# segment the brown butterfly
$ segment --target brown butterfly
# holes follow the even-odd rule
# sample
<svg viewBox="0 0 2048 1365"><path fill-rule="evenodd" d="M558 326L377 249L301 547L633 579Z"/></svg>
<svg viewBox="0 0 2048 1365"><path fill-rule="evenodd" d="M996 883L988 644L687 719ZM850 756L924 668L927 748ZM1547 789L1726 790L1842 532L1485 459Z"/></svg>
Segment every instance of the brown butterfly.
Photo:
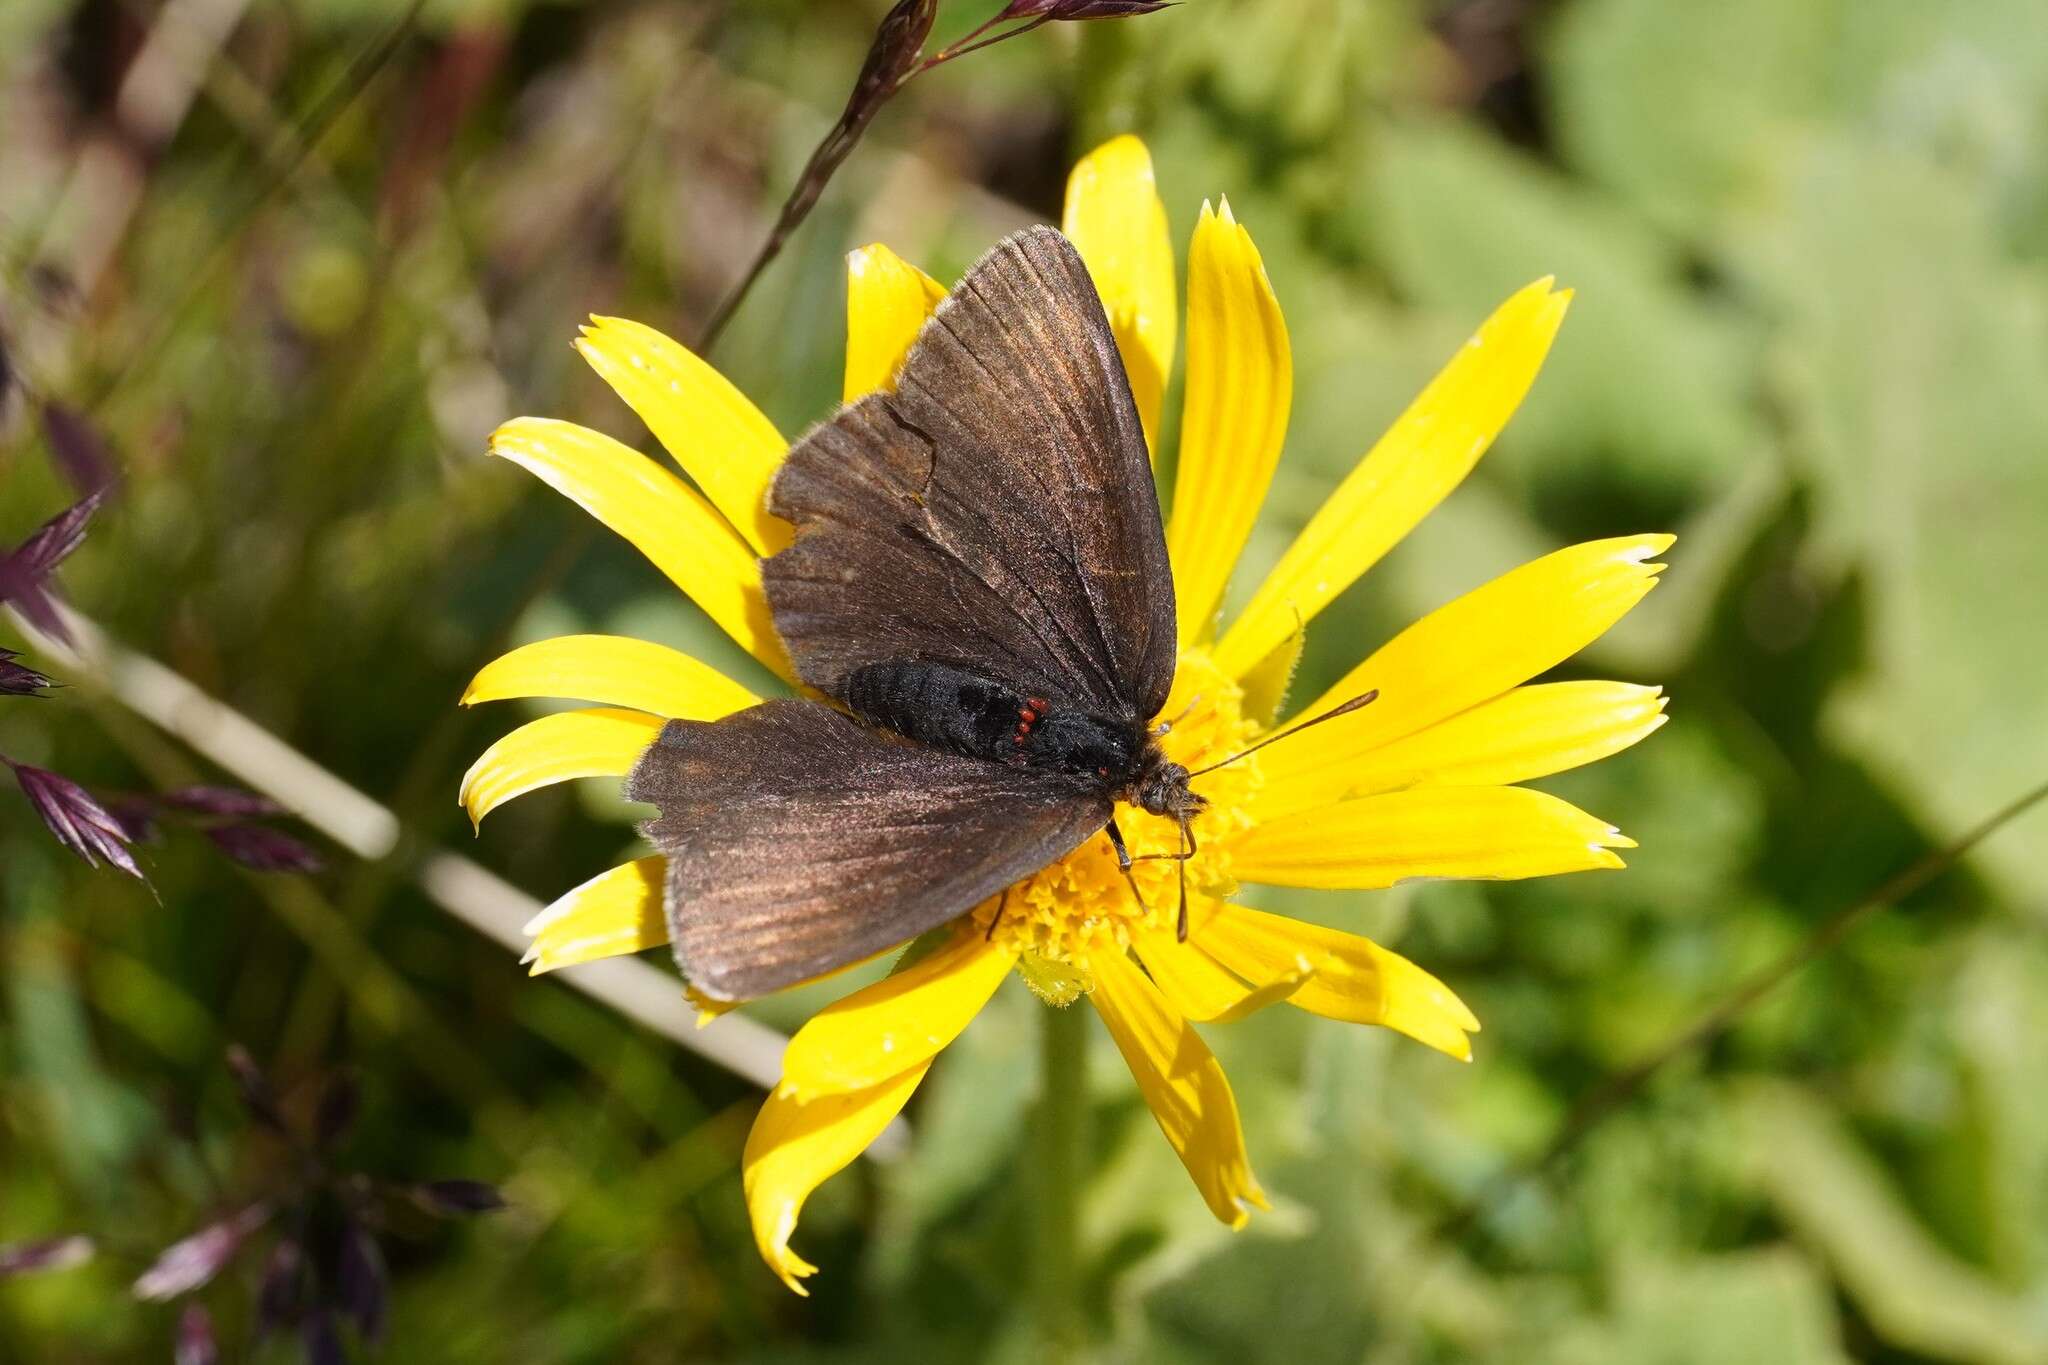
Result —
<svg viewBox="0 0 2048 1365"><path fill-rule="evenodd" d="M1169 696L1177 654L1174 590L1145 440L1113 335L1086 267L1064 236L1043 226L1013 234L981 259L929 319L901 368L896 390L858 399L796 443L773 483L768 510L796 526L793 545L763 563L772 618L802 681L846 709L808 700L771 701L714 722L671 720L628 777L626 795L660 809L643 830L667 859L665 907L678 964L696 989L719 1001L754 997L866 957L950 921L1106 829L1128 876L1130 858L1112 815L1118 800L1181 821L1183 861L1192 845L1188 821L1205 807L1185 768L1166 759L1151 723Z"/></svg>

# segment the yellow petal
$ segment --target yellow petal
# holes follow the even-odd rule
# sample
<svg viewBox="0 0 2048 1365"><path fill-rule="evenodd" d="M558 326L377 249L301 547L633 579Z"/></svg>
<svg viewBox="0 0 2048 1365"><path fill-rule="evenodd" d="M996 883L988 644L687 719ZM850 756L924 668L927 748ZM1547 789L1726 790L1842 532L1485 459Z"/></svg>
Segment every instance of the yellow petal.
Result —
<svg viewBox="0 0 2048 1365"><path fill-rule="evenodd" d="M1239 679L1242 690L1241 714L1262 726L1271 727L1285 703L1305 647L1306 631L1298 630L1292 633L1263 660L1253 666Z"/></svg>
<svg viewBox="0 0 2048 1365"><path fill-rule="evenodd" d="M1476 333L1369 452L1310 521L1221 640L1215 660L1229 675L1241 675L1372 566L1464 478L1521 402L1549 350L1570 299L1569 291L1553 292L1547 278L1514 294Z"/></svg>
<svg viewBox="0 0 2048 1365"><path fill-rule="evenodd" d="M1226 903L1204 922L1195 940L1200 950L1231 971L1253 978L1286 970L1305 960L1316 964L1316 971L1287 1000L1300 1008L1333 1019L1386 1026L1461 1060L1471 1060L1469 1033L1479 1030L1479 1021L1445 985L1407 959L1365 938Z"/></svg>
<svg viewBox="0 0 2048 1365"><path fill-rule="evenodd" d="M873 244L848 253L847 339L842 399L848 404L869 393L895 389L897 372L926 320L947 294L943 286L881 244Z"/></svg>
<svg viewBox="0 0 2048 1365"><path fill-rule="evenodd" d="M594 959L635 952L670 941L663 905L664 857L652 856L610 869L561 896L523 927L533 939L526 956L534 975Z"/></svg>
<svg viewBox="0 0 2048 1365"><path fill-rule="evenodd" d="M462 697L463 705L517 698L565 698L644 711L669 718L711 720L755 704L759 698L714 668L676 650L650 642L618 636L578 635L549 639L522 646L498 658L479 672Z"/></svg>
<svg viewBox="0 0 2048 1365"><path fill-rule="evenodd" d="M794 1293L807 1295L799 1280L817 1269L788 1247L802 1208L810 1193L861 1153L902 1109L930 1067L929 1059L869 1089L821 1096L807 1104L773 1093L766 1100L750 1132L743 1155L743 1186L757 1247L764 1260Z"/></svg>
<svg viewBox="0 0 2048 1365"><path fill-rule="evenodd" d="M1376 652L1298 714L1309 716L1374 687L1380 691L1376 701L1299 739L1279 742L1260 754L1264 783L1253 803L1258 818L1316 806L1354 790L1352 780L1373 750L1494 698L1572 656L1611 627L1651 590L1662 565L1651 560L1673 542L1668 535L1649 535L1586 543L1561 550L1522 566L1424 617Z"/></svg>
<svg viewBox="0 0 2048 1365"><path fill-rule="evenodd" d="M635 412L726 519L758 554L771 554L789 543L790 528L767 514L767 489L787 450L787 442L757 407L712 367L683 346L648 326L622 319L594 317L575 345L598 373Z"/></svg>
<svg viewBox="0 0 2048 1365"><path fill-rule="evenodd" d="M543 786L577 778L625 775L659 734L664 719L644 712L605 708L594 708L549 715L516 728L488 748L467 772L460 787L460 800L475 824L503 803Z"/></svg>
<svg viewBox="0 0 2048 1365"><path fill-rule="evenodd" d="M1232 869L1243 880L1279 885L1375 890L1412 878L1513 879L1624 865L1612 848L1635 846L1609 825L1549 794L1516 787L1417 788L1348 800L1255 826L1232 844Z"/></svg>
<svg viewBox="0 0 2048 1365"><path fill-rule="evenodd" d="M700 1029L727 1013L749 1002L748 999L716 1000L684 981L685 994L698 1011L697 1025ZM895 944L830 970L794 983L783 989L794 990L809 987L863 967L873 961L904 949L904 944Z"/></svg>
<svg viewBox="0 0 2048 1365"><path fill-rule="evenodd" d="M807 1103L822 1095L864 1089L931 1058L953 1041L987 1002L1015 962L1016 952L999 949L971 927L955 933L944 946L888 977L842 999L813 1016L793 1037L783 1059L783 1079L777 1093Z"/></svg>
<svg viewBox="0 0 2048 1365"><path fill-rule="evenodd" d="M1204 204L1190 252L1188 291L1188 358L1178 466L1167 538L1175 582L1182 646L1207 636L1231 574L1263 502L1285 438L1292 392L1291 348L1282 316L1252 237L1233 219L1226 199L1217 213Z"/></svg>
<svg viewBox="0 0 2048 1365"><path fill-rule="evenodd" d="M612 438L565 421L521 417L498 429L491 438L490 453L520 464L579 505L642 552L739 644L785 679L793 676L781 642L773 629L755 553L700 495L669 470Z"/></svg>
<svg viewBox="0 0 2048 1365"><path fill-rule="evenodd" d="M1177 311L1172 245L1164 206L1157 192L1148 148L1133 135L1120 135L1096 148L1075 165L1067 184L1062 228L1086 263L1117 340L1148 442L1156 447L1160 411L1176 343Z"/></svg>
<svg viewBox="0 0 2048 1365"><path fill-rule="evenodd" d="M1250 1169L1234 1098L1222 1068L1186 1019L1177 1013L1158 989L1121 954L1105 953L1091 959L1096 985L1089 997L1105 1022L1160 1127L1218 1220L1238 1228L1247 1221L1246 1204L1263 1209L1269 1206Z"/></svg>
<svg viewBox="0 0 2048 1365"><path fill-rule="evenodd" d="M1344 775L1344 794L1363 794L1420 786L1504 786L1562 771L1607 757L1641 740L1664 724L1666 699L1659 688L1609 681L1576 681L1520 687L1371 752Z"/></svg>
<svg viewBox="0 0 2048 1365"><path fill-rule="evenodd" d="M1190 942L1179 942L1173 934L1143 929L1134 935L1134 945L1148 973L1173 1010L1195 1022L1235 1022L1270 1004L1291 998L1314 974L1313 960L1304 954L1292 960L1263 963L1258 971L1247 975L1228 968Z"/></svg>
<svg viewBox="0 0 2048 1365"><path fill-rule="evenodd" d="M740 1000L726 1001L713 1000L685 982L685 995L697 1010L695 1026L701 1030L719 1018L746 1003Z"/></svg>

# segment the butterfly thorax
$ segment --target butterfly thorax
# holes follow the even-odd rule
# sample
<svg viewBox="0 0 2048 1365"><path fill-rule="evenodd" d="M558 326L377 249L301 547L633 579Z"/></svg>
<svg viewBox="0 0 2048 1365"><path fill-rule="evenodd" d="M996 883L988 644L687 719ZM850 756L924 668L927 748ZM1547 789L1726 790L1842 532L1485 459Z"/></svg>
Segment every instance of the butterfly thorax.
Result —
<svg viewBox="0 0 2048 1365"><path fill-rule="evenodd" d="M1167 761L1143 723L1092 714L952 665L903 659L864 666L848 676L840 688L841 697L858 718L907 738L959 754L1020 767L1057 771L1088 779L1105 791L1160 814L1199 809L1200 799L1186 789L1187 770Z"/></svg>

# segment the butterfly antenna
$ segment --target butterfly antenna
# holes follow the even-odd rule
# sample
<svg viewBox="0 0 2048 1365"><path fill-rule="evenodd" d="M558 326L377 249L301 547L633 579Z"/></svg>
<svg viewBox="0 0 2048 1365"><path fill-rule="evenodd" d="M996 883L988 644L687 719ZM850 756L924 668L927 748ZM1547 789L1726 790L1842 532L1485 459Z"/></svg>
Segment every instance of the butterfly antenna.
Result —
<svg viewBox="0 0 2048 1365"><path fill-rule="evenodd" d="M1353 712L1374 701L1379 695L1378 689L1372 689L1348 700L1331 709L1270 736L1227 758L1189 774L1190 779L1232 764L1272 744L1300 733L1310 728Z"/></svg>
<svg viewBox="0 0 2048 1365"><path fill-rule="evenodd" d="M1169 733L1199 706L1203 698L1203 694L1197 693L1182 711L1169 720L1160 722L1153 730L1154 736L1163 736Z"/></svg>

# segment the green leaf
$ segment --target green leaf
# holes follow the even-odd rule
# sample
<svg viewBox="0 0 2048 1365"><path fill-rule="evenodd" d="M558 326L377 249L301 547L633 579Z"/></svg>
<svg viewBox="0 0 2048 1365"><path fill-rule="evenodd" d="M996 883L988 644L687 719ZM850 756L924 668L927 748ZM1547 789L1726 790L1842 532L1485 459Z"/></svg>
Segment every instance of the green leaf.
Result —
<svg viewBox="0 0 2048 1365"><path fill-rule="evenodd" d="M1513 290L1549 274L1577 295L1543 374L1502 438L1516 477L1543 477L1536 491L1563 494L1538 508L1567 532L1591 535L1646 528L1613 524L1620 509L1650 505L1675 515L1732 480L1735 453L1750 448L1759 437L1746 401L1754 346L1743 325L1688 287L1682 254L1622 209L1465 125L1442 119L1389 122L1374 140L1352 214L1354 230L1371 241L1398 290L1440 318L1447 331L1443 356ZM1487 467L1503 474L1498 456Z"/></svg>
<svg viewBox="0 0 2048 1365"><path fill-rule="evenodd" d="M1673 5L1655 0L1587 0L1566 10L1549 46L1555 56L1552 98L1560 141L1569 160L1675 231L1696 233L1729 204L1760 187L1796 121L1814 117L1827 101L1823 80L1833 28L1833 3L1786 3L1782 0L1720 0L1710 5Z"/></svg>
<svg viewBox="0 0 2048 1365"><path fill-rule="evenodd" d="M1882 1171L1825 1106L1805 1090L1785 1083L1758 1081L1737 1096L1756 1179L1781 1218L1820 1251L1859 1310L1883 1340L1898 1348L1942 1358L2019 1365L2048 1356L2048 1329L2024 1299L1998 1285L1932 1239L1899 1200Z"/></svg>
<svg viewBox="0 0 2048 1365"><path fill-rule="evenodd" d="M1580 1365L1601 1360L1628 1365L1746 1365L1763 1360L1779 1365L1828 1365L1849 1360L1839 1342L1828 1286L1812 1265L1792 1249L1780 1247L1676 1263L1624 1259L1618 1272L1613 1313L1606 1321L1569 1331L1544 1354L1544 1360Z"/></svg>
<svg viewBox="0 0 2048 1365"><path fill-rule="evenodd" d="M1672 5L1661 0L1585 0L1566 9L1551 35L1549 92L1563 156L1673 232L1698 237L1704 228L1773 194L1778 177L1817 129L1849 129L1926 157L1979 168L2012 206L2039 201L2044 173L2036 148L2044 97L2048 97L2048 10L2030 0L1977 0L1969 4L1930 5L1918 0L1721 0L1711 5Z"/></svg>
<svg viewBox="0 0 2048 1365"><path fill-rule="evenodd" d="M2048 288L2037 269L2009 257L1981 185L1956 170L1852 140L1814 142L1789 179L1774 213L1754 219L1736 242L1748 281L1781 319L1768 382L1782 395L1799 465L1816 484L1817 529L1840 574L1853 564L1868 582L1871 669L1829 719L1831 729L1893 778L1938 827L1959 830L2048 775L2048 691L2030 684L2043 666L2037 585L2048 581L2048 538L2041 534L2041 510L2048 502L2048 385ZM2038 813L1985 848L2001 871L2037 893L2048 886L2048 866L2034 853L2048 816Z"/></svg>

